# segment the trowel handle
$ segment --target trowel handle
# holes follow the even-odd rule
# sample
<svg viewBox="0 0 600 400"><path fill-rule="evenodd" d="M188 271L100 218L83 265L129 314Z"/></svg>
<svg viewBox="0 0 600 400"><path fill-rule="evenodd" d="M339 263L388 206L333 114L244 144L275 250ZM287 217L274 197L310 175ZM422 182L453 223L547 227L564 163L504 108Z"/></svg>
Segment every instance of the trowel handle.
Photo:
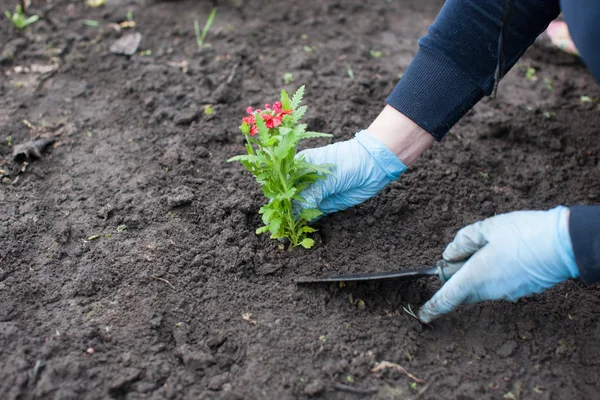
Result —
<svg viewBox="0 0 600 400"><path fill-rule="evenodd" d="M448 281L468 260L465 260L457 262L448 262L444 260L440 260L436 262L437 274L443 284Z"/></svg>

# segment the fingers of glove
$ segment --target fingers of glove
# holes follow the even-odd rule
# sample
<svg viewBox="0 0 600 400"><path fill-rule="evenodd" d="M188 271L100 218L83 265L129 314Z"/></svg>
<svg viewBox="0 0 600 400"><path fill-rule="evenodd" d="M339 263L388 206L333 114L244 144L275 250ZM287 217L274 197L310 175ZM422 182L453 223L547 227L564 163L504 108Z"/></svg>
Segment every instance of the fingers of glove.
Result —
<svg viewBox="0 0 600 400"><path fill-rule="evenodd" d="M423 323L428 323L441 316L453 310L461 304L471 304L481 301L481 286L485 281L485 263L488 258L486 249L482 249L471 257L460 270L456 272L428 302L423 306L419 312L419 317Z"/></svg>
<svg viewBox="0 0 600 400"><path fill-rule="evenodd" d="M323 212L327 214L343 210L362 203L375 196L390 182L389 179L382 180L377 181L377 184L373 183L362 187L358 187L341 193L337 193L323 199L318 208Z"/></svg>
<svg viewBox="0 0 600 400"><path fill-rule="evenodd" d="M443 253L443 258L447 261L453 262L463 260L467 258L487 244L487 240L484 233L486 221L480 221L465 227L458 231L454 239L446 248Z"/></svg>

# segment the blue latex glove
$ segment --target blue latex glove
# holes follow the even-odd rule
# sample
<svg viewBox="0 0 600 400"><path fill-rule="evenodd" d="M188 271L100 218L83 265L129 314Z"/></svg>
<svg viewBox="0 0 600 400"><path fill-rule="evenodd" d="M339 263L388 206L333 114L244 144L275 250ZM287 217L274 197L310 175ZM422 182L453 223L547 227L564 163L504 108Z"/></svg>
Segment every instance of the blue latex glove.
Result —
<svg viewBox="0 0 600 400"><path fill-rule="evenodd" d="M561 206L547 211L521 211L498 215L465 227L458 232L453 242L448 245L443 254L443 258L448 261L459 261L471 257L459 271L447 281L444 285L422 308L419 313L420 320L427 323L440 316L451 311L461 304L470 304L486 300L495 300L502 299L515 301L521 297L539 293L569 278L575 278L579 276L569 233L569 209Z"/></svg>
<svg viewBox="0 0 600 400"><path fill-rule="evenodd" d="M315 164L336 164L333 172L324 179L317 181L299 194L309 203L295 202L301 208L316 207L326 215L338 211L346 209L361 203L376 195L387 185L398 178L406 170L406 166L381 142L369 134L367 129L357 133L353 139L319 148L311 149L300 152L298 156L303 156L306 161Z"/></svg>

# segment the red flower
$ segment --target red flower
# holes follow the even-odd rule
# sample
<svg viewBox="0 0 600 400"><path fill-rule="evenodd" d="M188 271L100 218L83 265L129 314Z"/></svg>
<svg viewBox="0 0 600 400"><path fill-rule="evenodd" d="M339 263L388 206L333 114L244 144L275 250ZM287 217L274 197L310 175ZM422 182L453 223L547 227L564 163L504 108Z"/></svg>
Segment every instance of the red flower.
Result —
<svg viewBox="0 0 600 400"><path fill-rule="evenodd" d="M265 122L266 128L271 129L276 128L282 125L284 116L291 114L294 110L283 110L282 105L280 101L275 101L273 105L265 104L265 110L263 111L259 109L254 110L252 107L248 107L246 111L249 115L242 119L242 123L250 127L250 135L253 136L258 133L258 128L256 125L256 115L259 115Z"/></svg>

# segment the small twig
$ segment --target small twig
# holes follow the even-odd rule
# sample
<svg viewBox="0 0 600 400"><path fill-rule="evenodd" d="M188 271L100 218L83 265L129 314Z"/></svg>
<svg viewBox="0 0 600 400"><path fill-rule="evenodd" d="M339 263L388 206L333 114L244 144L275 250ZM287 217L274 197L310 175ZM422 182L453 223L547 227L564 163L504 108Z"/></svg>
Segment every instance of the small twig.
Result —
<svg viewBox="0 0 600 400"><path fill-rule="evenodd" d="M336 383L332 386L336 389L348 392L360 394L373 394L378 392L378 389L373 387L374 388L357 388L347 385L339 383Z"/></svg>
<svg viewBox="0 0 600 400"><path fill-rule="evenodd" d="M167 280L163 278L155 276L151 276L152 278L163 282L169 285L172 289L176 291L176 288Z"/></svg>
<svg viewBox="0 0 600 400"><path fill-rule="evenodd" d="M373 373L382 371L389 368L394 369L399 372L406 375L410 379L416 382L422 384L426 382L422 380L410 373L403 367L397 364L386 361L382 361L375 366L371 371Z"/></svg>
<svg viewBox="0 0 600 400"><path fill-rule="evenodd" d="M232 70L226 82L226 84L230 84L232 81L235 75L236 71L240 64L240 62L237 62L232 69Z"/></svg>

